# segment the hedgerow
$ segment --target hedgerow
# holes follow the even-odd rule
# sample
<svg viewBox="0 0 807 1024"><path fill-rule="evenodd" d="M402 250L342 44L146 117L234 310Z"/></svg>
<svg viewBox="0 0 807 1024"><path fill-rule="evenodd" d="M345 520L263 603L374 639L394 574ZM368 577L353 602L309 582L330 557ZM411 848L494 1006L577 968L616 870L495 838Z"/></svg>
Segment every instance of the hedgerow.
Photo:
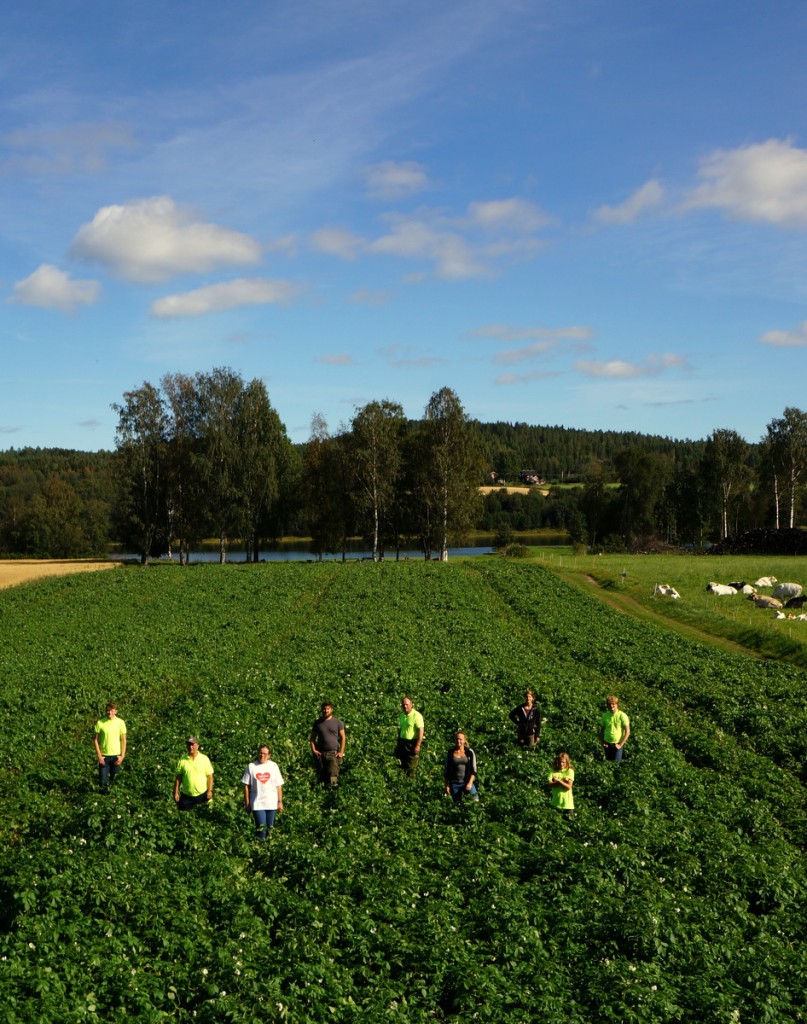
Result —
<svg viewBox="0 0 807 1024"><path fill-rule="evenodd" d="M445 564L416 563L163 567L51 581L0 595L0 706L5 722L0 743L0 998L9 1024L135 1019L146 1022L368 1021L663 1022L801 1021L805 1019L804 715L807 675L791 668L722 655L611 612L536 566L488 560ZM265 739L287 778L285 810L268 845L255 845L239 791L242 768ZM322 698L332 700L349 733L341 787L334 795L318 787L307 750L307 735ZM188 732L198 734L216 769L213 807L180 817L170 799L174 768ZM111 696L129 726L129 752L119 782L107 798L95 793L91 727ZM479 759L481 803L457 808L442 796L442 763L453 729L464 727ZM426 718L426 742L417 779L406 780L391 757L400 696L409 694ZM605 694L618 692L634 731L621 768L602 762L594 728ZM577 819L569 823L550 808L545 781L556 749L567 749L575 763ZM507 715L527 684L534 689L547 719L538 752L516 747Z"/></svg>

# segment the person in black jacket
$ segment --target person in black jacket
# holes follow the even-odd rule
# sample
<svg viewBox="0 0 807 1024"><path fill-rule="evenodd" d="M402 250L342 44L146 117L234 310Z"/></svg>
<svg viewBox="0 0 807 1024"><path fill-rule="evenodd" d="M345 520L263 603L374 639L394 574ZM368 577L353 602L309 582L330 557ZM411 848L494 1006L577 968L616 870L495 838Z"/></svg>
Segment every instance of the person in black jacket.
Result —
<svg viewBox="0 0 807 1024"><path fill-rule="evenodd" d="M535 702L534 692L527 690L524 695L524 703L513 709L510 713L509 718L517 726L517 741L519 745L533 748L540 742L541 722L541 710Z"/></svg>

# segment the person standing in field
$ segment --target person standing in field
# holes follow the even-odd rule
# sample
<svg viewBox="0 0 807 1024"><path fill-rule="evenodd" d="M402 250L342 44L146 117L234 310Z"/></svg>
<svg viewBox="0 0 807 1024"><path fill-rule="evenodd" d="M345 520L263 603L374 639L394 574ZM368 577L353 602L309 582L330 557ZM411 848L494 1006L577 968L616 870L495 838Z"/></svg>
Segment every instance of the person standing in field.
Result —
<svg viewBox="0 0 807 1024"><path fill-rule="evenodd" d="M399 761L402 769L408 777L414 777L416 772L424 733L424 721L422 716L414 707L412 700L408 697L404 697L401 702L402 712L399 717L398 738L394 755Z"/></svg>
<svg viewBox="0 0 807 1024"><path fill-rule="evenodd" d="M256 831L256 839L265 841L273 828L276 814L283 812L283 801L282 790L284 779L278 766L271 758L270 748L264 744L259 747L257 759L249 764L245 770L242 779L246 812L253 814Z"/></svg>
<svg viewBox="0 0 807 1024"><path fill-rule="evenodd" d="M555 759L553 772L547 777L551 792L551 806L563 812L564 816L570 819L574 819L574 811L573 786L575 775L574 769L568 753L560 752Z"/></svg>
<svg viewBox="0 0 807 1024"><path fill-rule="evenodd" d="M208 757L200 752L198 739L192 735L186 740L187 753L178 761L174 786L174 799L180 811L187 811L201 804L209 803L212 799L214 776L213 767Z"/></svg>
<svg viewBox="0 0 807 1024"><path fill-rule="evenodd" d="M333 705L329 702L324 702L321 709L321 716L313 724L310 739L311 750L316 762L321 780L327 788L337 788L340 768L344 755L346 736L343 722L333 716Z"/></svg>
<svg viewBox="0 0 807 1024"><path fill-rule="evenodd" d="M536 704L533 691L527 690L524 695L524 703L513 709L510 713L509 718L517 726L517 741L519 745L533 748L540 742L541 722L541 708Z"/></svg>
<svg viewBox="0 0 807 1024"><path fill-rule="evenodd" d="M606 759L618 763L622 760L624 746L630 735L630 724L628 716L619 709L619 701L616 696L610 695L605 699L609 710L601 715L599 722L599 737L605 752Z"/></svg>
<svg viewBox="0 0 807 1024"><path fill-rule="evenodd" d="M106 793L110 784L114 780L126 754L127 744L127 732L125 722L117 716L117 704L111 700L106 707L106 717L97 721L94 730L94 743L98 764L99 785L101 792Z"/></svg>
<svg viewBox="0 0 807 1024"><path fill-rule="evenodd" d="M455 735L455 742L453 748L447 754L444 771L445 791L458 805L466 795L476 803L480 800L474 783L477 771L476 758L474 751L467 745L467 739L464 732L458 731Z"/></svg>

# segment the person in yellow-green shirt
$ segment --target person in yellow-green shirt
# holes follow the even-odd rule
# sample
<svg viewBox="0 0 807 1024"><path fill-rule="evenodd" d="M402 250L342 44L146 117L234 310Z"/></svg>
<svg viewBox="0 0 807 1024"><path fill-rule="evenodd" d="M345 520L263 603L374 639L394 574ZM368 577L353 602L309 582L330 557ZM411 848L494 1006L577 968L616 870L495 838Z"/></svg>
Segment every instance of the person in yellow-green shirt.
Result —
<svg viewBox="0 0 807 1024"><path fill-rule="evenodd" d="M402 712L399 717L398 738L394 756L399 760L401 767L408 777L414 777L416 771L424 733L424 721L422 715L414 709L413 701L408 697L404 697L401 702Z"/></svg>
<svg viewBox="0 0 807 1024"><path fill-rule="evenodd" d="M547 777L551 792L551 806L562 811L565 817L574 819L574 808L573 787L575 775L574 769L568 753L560 752L555 759L553 772Z"/></svg>
<svg viewBox="0 0 807 1024"><path fill-rule="evenodd" d="M599 738L605 752L606 759L618 763L622 760L624 746L630 736L630 722L628 717L619 707L619 699L613 695L609 695L605 700L609 710L601 715L599 722Z"/></svg>
<svg viewBox="0 0 807 1024"><path fill-rule="evenodd" d="M189 810L198 805L208 803L212 800L214 775L213 767L208 757L200 752L198 739L192 735L186 740L187 754L180 759L177 765L174 787L174 799L181 811Z"/></svg>
<svg viewBox="0 0 807 1024"><path fill-rule="evenodd" d="M127 732L125 722L117 716L117 704L111 700L106 707L106 716L96 722L94 733L94 746L98 764L99 786L103 793L107 792L110 783L114 781L118 771L126 755L127 741Z"/></svg>

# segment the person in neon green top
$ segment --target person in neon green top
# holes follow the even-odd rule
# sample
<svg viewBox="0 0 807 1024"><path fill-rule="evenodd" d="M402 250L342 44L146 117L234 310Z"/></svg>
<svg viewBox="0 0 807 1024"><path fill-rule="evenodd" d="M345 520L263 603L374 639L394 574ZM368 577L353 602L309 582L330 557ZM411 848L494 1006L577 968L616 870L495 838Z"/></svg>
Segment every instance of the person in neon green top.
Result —
<svg viewBox="0 0 807 1024"><path fill-rule="evenodd" d="M610 695L606 698L609 711L602 714L599 721L599 737L605 752L606 759L618 763L622 760L624 746L630 735L630 722L628 716L619 709L619 701L616 696Z"/></svg>
<svg viewBox="0 0 807 1024"><path fill-rule="evenodd" d="M417 766L424 733L424 721L422 715L414 709L413 701L408 697L404 697L401 702L402 712L399 717L398 739L394 755L399 761L404 772L410 777L414 777Z"/></svg>
<svg viewBox="0 0 807 1024"><path fill-rule="evenodd" d="M127 741L127 732L125 722L117 716L117 704L111 700L106 707L106 717L97 721L94 730L94 745L98 763L99 785L102 792L107 792L109 784L113 782L126 755Z"/></svg>
<svg viewBox="0 0 807 1024"><path fill-rule="evenodd" d="M554 765L554 771L549 775L548 780L551 792L551 805L563 812L568 819L574 819L574 811L573 786L575 775L574 769L568 753L562 752L557 755Z"/></svg>
<svg viewBox="0 0 807 1024"><path fill-rule="evenodd" d="M199 751L199 743L196 737L191 736L186 742L188 753L178 761L174 789L174 799L181 811L189 810L200 804L208 803L212 800L213 788L213 767L208 757Z"/></svg>

